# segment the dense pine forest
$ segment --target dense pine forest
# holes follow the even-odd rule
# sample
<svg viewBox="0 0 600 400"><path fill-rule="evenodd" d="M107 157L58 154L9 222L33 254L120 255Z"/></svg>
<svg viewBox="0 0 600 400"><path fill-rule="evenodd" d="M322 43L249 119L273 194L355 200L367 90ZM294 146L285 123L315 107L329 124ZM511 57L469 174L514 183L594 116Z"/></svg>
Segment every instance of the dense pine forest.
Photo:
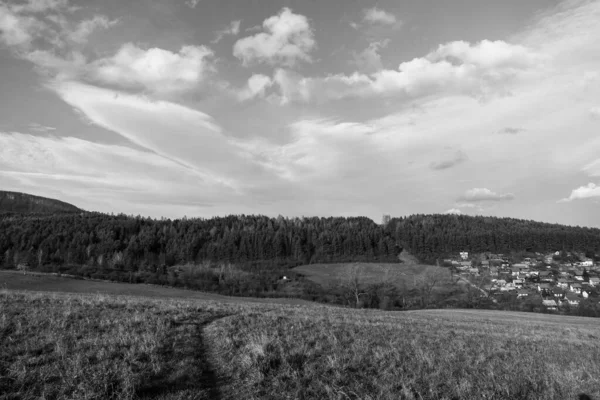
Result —
<svg viewBox="0 0 600 400"><path fill-rule="evenodd" d="M496 253L508 253L516 251L537 251L541 252L563 250L584 252L590 257L600 252L600 229L569 226L508 218L485 217L481 216L475 217L459 215L415 215L403 218L392 219L386 229L399 243L424 262L434 263L440 258L463 251L475 253L489 252Z"/></svg>

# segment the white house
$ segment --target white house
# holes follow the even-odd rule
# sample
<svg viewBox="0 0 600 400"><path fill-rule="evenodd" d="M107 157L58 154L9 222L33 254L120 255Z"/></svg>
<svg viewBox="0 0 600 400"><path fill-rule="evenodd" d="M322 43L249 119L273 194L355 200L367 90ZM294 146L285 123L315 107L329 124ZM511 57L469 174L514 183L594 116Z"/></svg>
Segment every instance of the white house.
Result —
<svg viewBox="0 0 600 400"><path fill-rule="evenodd" d="M569 290L574 293L579 294L581 294L582 287L580 283L571 283L569 287Z"/></svg>

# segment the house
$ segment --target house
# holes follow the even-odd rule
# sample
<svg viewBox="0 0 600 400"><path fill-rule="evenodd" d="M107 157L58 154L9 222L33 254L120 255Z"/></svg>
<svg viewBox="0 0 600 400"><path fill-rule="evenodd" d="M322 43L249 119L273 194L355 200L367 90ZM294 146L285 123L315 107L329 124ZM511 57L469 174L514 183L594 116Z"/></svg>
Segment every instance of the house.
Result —
<svg viewBox="0 0 600 400"><path fill-rule="evenodd" d="M599 286L600 284L600 278L598 277L591 277L590 276L589 281L590 286Z"/></svg>
<svg viewBox="0 0 600 400"><path fill-rule="evenodd" d="M529 275L531 276L535 276L535 277L539 276L539 272L541 271L530 270L532 271L529 271Z"/></svg>
<svg viewBox="0 0 600 400"><path fill-rule="evenodd" d="M542 302L543 306L545 306L547 310L557 310L558 306L555 300L543 300Z"/></svg>
<svg viewBox="0 0 600 400"><path fill-rule="evenodd" d="M586 290L582 290L581 294L584 299L590 298L589 297L589 292Z"/></svg>
<svg viewBox="0 0 600 400"><path fill-rule="evenodd" d="M592 267L593 265L593 261L590 259L585 259L579 263L583 267Z"/></svg>
<svg viewBox="0 0 600 400"><path fill-rule="evenodd" d="M571 283L568 279L564 278L559 278L557 282L557 286L558 286L564 289L568 289L569 288L569 284Z"/></svg>
<svg viewBox="0 0 600 400"><path fill-rule="evenodd" d="M521 289L517 291L517 298L523 298L528 297L530 293L529 291L524 289Z"/></svg>
<svg viewBox="0 0 600 400"><path fill-rule="evenodd" d="M519 268L513 268L515 267L511 268L511 275L514 277L520 276L519 275L521 271Z"/></svg>
<svg viewBox="0 0 600 400"><path fill-rule="evenodd" d="M490 262L488 260L484 260L481 262L481 266L484 268L489 268L490 266Z"/></svg>
<svg viewBox="0 0 600 400"><path fill-rule="evenodd" d="M552 287L552 292L555 298L560 299L562 299L565 295L565 291L560 287L554 287L553 289Z"/></svg>
<svg viewBox="0 0 600 400"><path fill-rule="evenodd" d="M459 252L460 256L463 260L467 260L469 256L469 253L467 252Z"/></svg>
<svg viewBox="0 0 600 400"><path fill-rule="evenodd" d="M499 276L498 275L498 268L496 267L491 267L489 271L490 275L490 276L495 277Z"/></svg>
<svg viewBox="0 0 600 400"><path fill-rule="evenodd" d="M513 280L513 285L517 288L522 288L524 283L525 282L521 279L517 279Z"/></svg>
<svg viewBox="0 0 600 400"><path fill-rule="evenodd" d="M478 276L479 275L479 271L478 268L470 268L469 271L470 274Z"/></svg>
<svg viewBox="0 0 600 400"><path fill-rule="evenodd" d="M460 263L460 267L458 267L462 270L466 270L470 268L471 268L471 261L461 261Z"/></svg>
<svg viewBox="0 0 600 400"><path fill-rule="evenodd" d="M549 283L541 283L537 285L538 291L541 292L546 291L550 291L551 289L551 287Z"/></svg>
<svg viewBox="0 0 600 400"><path fill-rule="evenodd" d="M581 294L582 286L580 283L571 283L569 286L569 290L574 293L579 294Z"/></svg>
<svg viewBox="0 0 600 400"><path fill-rule="evenodd" d="M538 275L541 281L546 282L554 282L554 276L551 271L540 271Z"/></svg>
<svg viewBox="0 0 600 400"><path fill-rule="evenodd" d="M499 279L495 281L495 284L498 286L504 286L508 283L505 280Z"/></svg>
<svg viewBox="0 0 600 400"><path fill-rule="evenodd" d="M569 305L575 306L579 305L580 298L575 294L573 293L567 293L565 297L565 298Z"/></svg>

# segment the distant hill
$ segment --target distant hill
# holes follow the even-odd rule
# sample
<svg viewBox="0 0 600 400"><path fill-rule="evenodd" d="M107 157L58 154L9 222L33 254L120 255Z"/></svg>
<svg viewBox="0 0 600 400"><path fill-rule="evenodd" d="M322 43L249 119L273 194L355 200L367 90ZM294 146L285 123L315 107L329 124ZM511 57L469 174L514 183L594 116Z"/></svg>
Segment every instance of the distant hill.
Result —
<svg viewBox="0 0 600 400"><path fill-rule="evenodd" d="M18 192L0 191L0 213L6 212L17 213L31 213L44 214L67 213L75 213L83 211L72 204L57 200Z"/></svg>

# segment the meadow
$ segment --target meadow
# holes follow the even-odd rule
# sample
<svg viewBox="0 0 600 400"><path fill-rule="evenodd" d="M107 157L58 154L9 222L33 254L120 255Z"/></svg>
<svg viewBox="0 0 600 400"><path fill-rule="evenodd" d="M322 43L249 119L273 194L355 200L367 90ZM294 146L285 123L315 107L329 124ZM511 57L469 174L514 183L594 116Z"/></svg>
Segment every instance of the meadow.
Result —
<svg viewBox="0 0 600 400"><path fill-rule="evenodd" d="M7 399L412 399L576 399L583 394L600 399L600 319L481 310L425 310L406 312L346 309L306 303L301 305L246 301L242 299L226 302L202 299L38 292L2 289L0 293L0 398Z"/></svg>
<svg viewBox="0 0 600 400"><path fill-rule="evenodd" d="M388 283L391 282L398 287L405 287L410 288L416 286L418 281L428 275L442 277L446 280L450 278L449 270L445 268L414 263L407 264L391 263L366 263L357 262L353 263L317 264L303 265L293 268L294 272L301 274L310 280L324 287L328 287L337 285L342 282L349 276L356 272L360 274L361 282L366 285L384 282Z"/></svg>

